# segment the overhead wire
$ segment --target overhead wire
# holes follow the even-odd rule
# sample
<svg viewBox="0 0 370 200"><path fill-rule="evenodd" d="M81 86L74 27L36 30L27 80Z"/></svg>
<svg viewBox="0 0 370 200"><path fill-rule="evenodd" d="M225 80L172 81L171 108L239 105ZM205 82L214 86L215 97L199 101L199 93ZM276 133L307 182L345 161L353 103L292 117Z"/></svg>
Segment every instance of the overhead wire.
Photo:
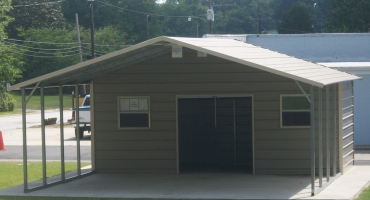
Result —
<svg viewBox="0 0 370 200"><path fill-rule="evenodd" d="M162 17L175 18L188 18L190 16L190 17L199 18L201 16L206 16L206 14L202 15L186 15L182 16L168 15L158 14L150 13L139 11L129 9L125 8L124 8L117 6L104 2L97 0L96 1L96 2L107 5L113 7L118 8L122 10L133 12L146 15ZM204 19L202 18L201 18L199 19Z"/></svg>
<svg viewBox="0 0 370 200"><path fill-rule="evenodd" d="M79 53L70 55L56 56L58 55L52 56L44 56L32 55L24 53L21 53L14 51L9 50L10 52L21 55L26 56L32 57L45 58L55 58L68 57L75 56L79 55Z"/></svg>
<svg viewBox="0 0 370 200"><path fill-rule="evenodd" d="M46 51L51 51L64 50L78 48L78 46L68 48L52 49L42 48L38 48L27 46L14 43L6 41L3 42L10 45L13 45L23 47L29 49L41 50Z"/></svg>
<svg viewBox="0 0 370 200"><path fill-rule="evenodd" d="M5 38L4 40L16 41L19 42L32 43L47 44L62 45L74 44L78 44L78 42L61 43L49 42L45 42L31 41L23 40L13 39Z"/></svg>
<svg viewBox="0 0 370 200"><path fill-rule="evenodd" d="M60 0L58 1L47 2L39 3L27 4L21 5L5 6L0 6L3 7L11 7L15 8L19 7L23 7L36 6L46 4L53 4L60 3L66 0Z"/></svg>

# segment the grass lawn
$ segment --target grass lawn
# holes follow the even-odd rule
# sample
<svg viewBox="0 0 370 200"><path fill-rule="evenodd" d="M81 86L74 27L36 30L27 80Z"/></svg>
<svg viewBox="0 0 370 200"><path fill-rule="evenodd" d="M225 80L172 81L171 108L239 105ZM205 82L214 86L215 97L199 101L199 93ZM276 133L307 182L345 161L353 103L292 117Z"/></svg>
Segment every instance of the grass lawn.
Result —
<svg viewBox="0 0 370 200"><path fill-rule="evenodd" d="M5 115L22 114L20 113L22 113L21 109L15 109L12 111L0 112L0 116Z"/></svg>
<svg viewBox="0 0 370 200"><path fill-rule="evenodd" d="M44 96L45 109L59 109L59 96L57 95L55 96ZM40 103L40 96L38 95L33 95L27 104L27 109L38 110L42 109L41 108ZM71 109L72 107L72 102L71 95L63 95L63 108L66 109ZM17 102L16 105L16 109L21 109L22 107L22 102L21 95L12 93L11 94ZM28 97L29 96L25 97L28 98Z"/></svg>
<svg viewBox="0 0 370 200"><path fill-rule="evenodd" d="M357 200L369 200L370 198L370 187L367 188L360 194L358 198L355 199Z"/></svg>
<svg viewBox="0 0 370 200"><path fill-rule="evenodd" d="M0 162L0 190L2 189L11 187L23 184L23 162ZM42 179L42 162L28 162L28 181L31 182ZM55 161L51 162L47 162L47 177L55 176L60 174L60 168L61 170L60 162ZM65 162L65 168L66 172L77 170L77 166L76 162ZM90 165L90 163L81 163L82 167Z"/></svg>

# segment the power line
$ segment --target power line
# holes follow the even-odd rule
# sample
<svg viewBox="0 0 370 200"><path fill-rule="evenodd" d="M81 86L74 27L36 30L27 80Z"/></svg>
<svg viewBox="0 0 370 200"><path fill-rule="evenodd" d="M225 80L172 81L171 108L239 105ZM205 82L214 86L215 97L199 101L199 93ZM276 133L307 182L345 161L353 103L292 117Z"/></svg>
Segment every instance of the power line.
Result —
<svg viewBox="0 0 370 200"><path fill-rule="evenodd" d="M21 42L32 43L47 44L63 45L72 44L78 44L77 42L65 43L60 43L46 42L30 41L22 40L12 39L6 38L3 40L7 40Z"/></svg>
<svg viewBox="0 0 370 200"><path fill-rule="evenodd" d="M35 51L28 50L16 47L8 45L6 45L12 49L16 50L25 51L28 53L42 54L53 55L60 53L63 54L75 53L79 50L69 51L61 51L49 53L45 52Z"/></svg>
<svg viewBox="0 0 370 200"><path fill-rule="evenodd" d="M204 15L199 15L195 16L191 15L181 16L174 16L158 14L150 13L139 11L128 9L117 6L111 4L96 0L96 2L100 2L99 3L107 5L113 7L123 10L137 13L145 15L148 15L161 17L178 18L188 18L190 16L196 18L203 19L203 20L205 19L198 17L201 16L206 16Z"/></svg>
<svg viewBox="0 0 370 200"><path fill-rule="evenodd" d="M26 56L32 57L45 58L55 58L68 57L75 56L79 55L79 53L70 55L58 56L41 56L33 55L22 53L20 53L15 51L7 50L9 51L16 54Z"/></svg>
<svg viewBox="0 0 370 200"><path fill-rule="evenodd" d="M14 43L6 41L2 41L5 43L7 44L5 45L13 45L29 49L40 50L47 51L51 51L66 50L71 49L78 48L78 46L67 48L52 49L42 48L38 48L27 46Z"/></svg>
<svg viewBox="0 0 370 200"><path fill-rule="evenodd" d="M9 6L1 6L4 7L14 7L12 8L21 7L26 7L33 6L37 6L45 4L53 4L60 3L66 0L58 0L60 1L46 2L42 3L28 4L19 5Z"/></svg>

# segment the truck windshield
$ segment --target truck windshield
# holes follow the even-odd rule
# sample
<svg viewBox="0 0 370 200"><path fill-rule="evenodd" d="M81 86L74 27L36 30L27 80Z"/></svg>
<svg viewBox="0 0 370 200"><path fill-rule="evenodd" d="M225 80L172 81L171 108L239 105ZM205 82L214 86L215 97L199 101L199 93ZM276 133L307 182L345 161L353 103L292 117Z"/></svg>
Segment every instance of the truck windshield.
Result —
<svg viewBox="0 0 370 200"><path fill-rule="evenodd" d="M90 106L90 97L86 97L85 101L83 106Z"/></svg>

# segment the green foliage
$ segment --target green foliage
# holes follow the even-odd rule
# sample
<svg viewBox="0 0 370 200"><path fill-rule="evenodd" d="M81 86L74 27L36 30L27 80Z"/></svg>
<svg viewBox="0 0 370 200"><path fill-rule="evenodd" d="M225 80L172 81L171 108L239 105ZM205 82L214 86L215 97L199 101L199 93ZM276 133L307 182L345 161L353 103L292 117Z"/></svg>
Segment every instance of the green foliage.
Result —
<svg viewBox="0 0 370 200"><path fill-rule="evenodd" d="M339 0L330 0L331 4L329 11L330 11L330 17L327 22L326 27L326 32L370 32L370 0L345 0L347 1Z"/></svg>
<svg viewBox="0 0 370 200"><path fill-rule="evenodd" d="M322 32L323 27L325 26L325 22L329 15L328 10L328 9L330 5L330 1L328 0L273 0L269 5L273 8L273 12L271 14L272 18L277 21L281 21L283 17L283 14L287 12L291 9L294 4L299 3L305 5L311 17L311 22L314 27L316 33L317 32Z"/></svg>
<svg viewBox="0 0 370 200"><path fill-rule="evenodd" d="M43 28L65 28L66 24L61 11L61 5L58 3L47 3L49 2L53 2L53 0L31 0L33 1L25 0L12 0L12 5L18 6L9 11L9 16L15 19L15 20L11 22L7 28L8 36L11 38L18 38L21 30L27 30L32 28L36 29ZM30 4L37 4L39 5L23 6L18 5L27 5Z"/></svg>
<svg viewBox="0 0 370 200"><path fill-rule="evenodd" d="M13 20L15 20L11 17L7 15L9 14L6 14L12 9L10 5L11 5L11 0L1 0L0 3L0 40L4 39L6 36L5 29L9 23Z"/></svg>
<svg viewBox="0 0 370 200"><path fill-rule="evenodd" d="M0 112L10 111L14 111L13 110L15 106L16 102L9 93L0 90Z"/></svg>
<svg viewBox="0 0 370 200"><path fill-rule="evenodd" d="M78 50L76 41L77 41L76 30L56 29L43 28L41 29L36 29L30 28L19 35L27 40L33 41L44 42L46 43L37 43L23 44L31 47L24 50L24 54L29 55L25 57L26 61L24 68L23 78L26 80L58 70L77 63L79 62ZM62 49L57 51L51 50L49 51L40 49ZM49 44L51 43L73 43L71 44ZM54 56L56 57L49 57Z"/></svg>
<svg viewBox="0 0 370 200"><path fill-rule="evenodd" d="M300 3L295 3L289 11L283 14L282 20L278 25L278 32L281 34L295 34L306 33L310 33L314 32L314 28L313 30L312 25L310 14L307 8L304 4Z"/></svg>
<svg viewBox="0 0 370 200"><path fill-rule="evenodd" d="M20 69L23 63L20 56L19 56L17 51L13 51L7 47L1 42L6 36L5 28L7 27L8 23L9 23L14 19L7 15L7 13L12 10L11 9L11 0L2 0L0 3L0 57L0 84L3 84L5 82L14 82L16 78L20 78L21 69Z"/></svg>
<svg viewBox="0 0 370 200"><path fill-rule="evenodd" d="M129 45L134 44L134 40L136 40L132 37L129 37L127 33L121 31L117 28L113 26L107 26L102 28L95 31L94 35L95 39L94 39L96 44L95 46L95 50L96 56L100 56L105 54L119 50L126 47ZM91 48L91 39L90 30L86 29L82 29L81 34L81 40L85 45L88 49L90 52Z"/></svg>
<svg viewBox="0 0 370 200"><path fill-rule="evenodd" d="M163 17L163 34L169 36L196 37L197 33L197 25L198 27L198 34L201 38L201 36L208 31L208 22L205 17L205 12L206 14L207 7L201 5L199 1L181 1L177 2L173 1L167 1L163 4L159 6L162 14L166 16L181 16L179 17ZM191 17L191 21L187 21L189 16Z"/></svg>
<svg viewBox="0 0 370 200"><path fill-rule="evenodd" d="M50 28L36 29L32 28L21 33L20 36L21 36L30 41L37 41L40 43L25 43L21 45L27 45L27 49L23 46L23 54L28 55L25 58L26 62L24 66L23 80L27 80L33 78L76 64L80 62L76 30L72 28L66 29L48 29ZM99 56L124 48L128 44L132 44L133 41L129 39L127 34L112 26L107 26L95 31L95 43L100 45L96 45L96 55ZM90 30L82 27L80 28L83 56L83 62L91 58L90 34Z"/></svg>
<svg viewBox="0 0 370 200"><path fill-rule="evenodd" d="M159 13L159 7L155 0L138 1L136 0L118 0L116 1L104 0L93 2L94 28L100 29L106 26L114 26L118 30L126 33L130 36L131 40L137 43L147 39L147 24L146 26L147 13ZM82 27L90 28L90 9L89 2L78 0L71 0L62 2L62 11L66 20L73 24L75 23L75 13L79 13L79 22ZM150 38L156 37L162 35L162 29L160 17L149 14L148 23L150 31ZM124 8L124 10L119 8Z"/></svg>
<svg viewBox="0 0 370 200"><path fill-rule="evenodd" d="M20 52L16 50L12 50L9 46L5 46L4 44L0 43L0 83L3 82L8 82L13 83L16 79L21 77L22 70L21 70L24 63L22 60L22 56L19 54Z"/></svg>

